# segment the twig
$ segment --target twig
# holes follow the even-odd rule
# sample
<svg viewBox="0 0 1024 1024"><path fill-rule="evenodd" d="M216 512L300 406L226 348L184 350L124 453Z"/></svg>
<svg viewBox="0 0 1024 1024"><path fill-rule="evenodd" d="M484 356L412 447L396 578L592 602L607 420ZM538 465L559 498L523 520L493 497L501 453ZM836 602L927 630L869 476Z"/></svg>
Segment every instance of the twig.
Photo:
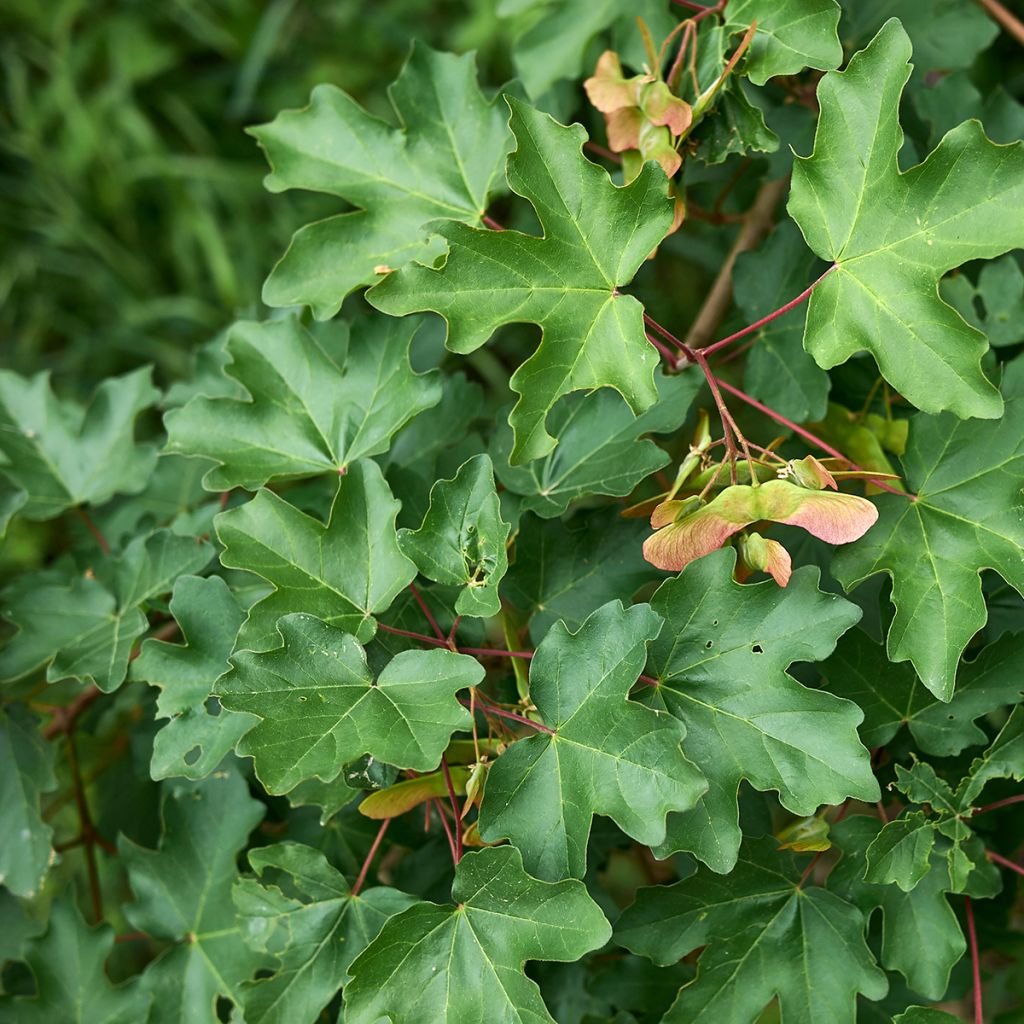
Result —
<svg viewBox="0 0 1024 1024"><path fill-rule="evenodd" d="M1012 861L998 854L991 850L986 850L986 855L991 861L1011 870L1024 877L1024 868Z"/></svg>
<svg viewBox="0 0 1024 1024"><path fill-rule="evenodd" d="M1000 808L1018 803L1024 802L1024 794L1013 796L988 804L976 809L972 813L972 818Z"/></svg>
<svg viewBox="0 0 1024 1024"><path fill-rule="evenodd" d="M427 604L420 594L414 582L410 582L409 588L432 629L437 637L443 644L447 645L445 634L441 629Z"/></svg>
<svg viewBox="0 0 1024 1024"><path fill-rule="evenodd" d="M482 709L487 714L491 714L527 725L538 731L553 735L555 731L547 726L532 720L524 716L517 714L487 703ZM460 704L468 708L473 707L470 702L462 698L458 698Z"/></svg>
<svg viewBox="0 0 1024 1024"><path fill-rule="evenodd" d="M95 831L85 795L73 730L68 729L66 733L68 752L68 758L78 813L92 906L94 923L99 924L103 918L102 898L95 851Z"/></svg>
<svg viewBox="0 0 1024 1024"><path fill-rule="evenodd" d="M442 754L441 765L452 809L455 819L455 864L458 864L462 856L462 832L460 822L460 814L455 791L448 764L446 759Z"/></svg>
<svg viewBox="0 0 1024 1024"><path fill-rule="evenodd" d="M786 177L765 184L759 191L752 205L744 218L743 224L731 249L686 336L685 343L691 348L702 347L710 343L732 301L732 272L736 259L740 253L754 249L772 227L776 208L788 189L790 180Z"/></svg>
<svg viewBox="0 0 1024 1024"><path fill-rule="evenodd" d="M70 732L77 720L83 712L103 694L95 685L90 685L77 696L74 701L66 707L59 707L55 709L53 718L42 731L43 738L51 739L59 735Z"/></svg>
<svg viewBox="0 0 1024 1024"><path fill-rule="evenodd" d="M492 230L500 232L506 229L498 222L487 214L483 214L481 217L483 224Z"/></svg>
<svg viewBox="0 0 1024 1024"><path fill-rule="evenodd" d="M359 874L351 890L351 897L357 896L364 882L371 864L391 822L392 818L385 818L382 822L377 834L365 859Z"/></svg>
<svg viewBox="0 0 1024 1024"><path fill-rule="evenodd" d="M786 418L722 379L716 378L721 387L759 411L792 430L825 452L847 463L853 471L865 473L865 470L822 439ZM872 479L871 483L881 489L913 501L917 501L917 496L905 491L898 490L879 480Z"/></svg>
<svg viewBox="0 0 1024 1024"><path fill-rule="evenodd" d="M97 541L104 555L110 556L112 552L111 546L102 532L82 506L77 506L76 511L83 523Z"/></svg>
<svg viewBox="0 0 1024 1024"><path fill-rule="evenodd" d="M807 300L821 281L835 270L837 265L833 264L798 296L778 309L770 313L739 331L707 347L702 350L705 356L709 356L733 342L742 338L780 317Z"/></svg>
<svg viewBox="0 0 1024 1024"><path fill-rule="evenodd" d="M448 820L444 813L442 805L438 799L435 798L431 801L434 806L440 818L448 839L450 849L454 864L457 866L458 863L456 845Z"/></svg>
<svg viewBox="0 0 1024 1024"><path fill-rule="evenodd" d="M978 946L972 904L971 898L965 894L964 899L965 911L972 963L974 1012L975 1024L984 1024L982 992Z"/></svg>
<svg viewBox="0 0 1024 1024"><path fill-rule="evenodd" d="M976 0L990 16L1000 24L1003 29L1015 38L1018 43L1024 46L1024 24L997 0Z"/></svg>

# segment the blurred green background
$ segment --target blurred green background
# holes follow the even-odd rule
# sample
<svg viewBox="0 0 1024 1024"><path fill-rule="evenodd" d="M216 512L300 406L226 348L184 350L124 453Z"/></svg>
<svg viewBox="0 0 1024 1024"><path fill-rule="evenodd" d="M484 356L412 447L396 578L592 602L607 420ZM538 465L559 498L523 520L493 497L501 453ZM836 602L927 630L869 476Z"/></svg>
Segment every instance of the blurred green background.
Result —
<svg viewBox="0 0 1024 1024"><path fill-rule="evenodd" d="M495 0L391 0L377 4L348 0L4 0L0 5L0 232L0 347L3 367L26 373L52 367L62 391L86 394L102 376L153 361L164 384L187 372L191 350L239 316L261 316L260 286L297 226L338 205L324 196L267 194L261 185L267 165L245 126L269 120L282 108L305 105L312 85L329 81L351 92L375 112L387 115L386 87L400 68L414 36L441 48L481 50L482 80L496 83L511 77L508 29L494 14Z"/></svg>

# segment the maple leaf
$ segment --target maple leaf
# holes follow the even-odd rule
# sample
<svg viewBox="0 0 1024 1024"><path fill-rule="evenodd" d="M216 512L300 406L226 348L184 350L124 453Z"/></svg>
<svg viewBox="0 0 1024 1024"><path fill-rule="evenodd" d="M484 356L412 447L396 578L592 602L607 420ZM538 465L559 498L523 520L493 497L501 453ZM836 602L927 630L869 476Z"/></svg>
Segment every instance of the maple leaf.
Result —
<svg viewBox="0 0 1024 1024"><path fill-rule="evenodd" d="M488 455L477 455L463 464L453 479L439 481L431 488L429 507L420 527L415 531L401 530L398 536L399 546L427 578L439 583L461 587L455 606L457 615L488 617L498 614L501 608L497 588L508 567L506 547L510 526L501 519L499 498L495 488L493 469Z"/></svg>
<svg viewBox="0 0 1024 1024"><path fill-rule="evenodd" d="M42 818L41 795L57 788L58 783L54 772L55 750L39 735L35 719L20 705L12 703L0 714L0 816L5 824L0 840L0 882L13 894L28 899L36 895L55 856L51 846L53 830Z"/></svg>
<svg viewBox="0 0 1024 1024"><path fill-rule="evenodd" d="M939 293L973 326L984 332L993 347L1006 347L1018 343L1024 335L1024 274L1013 256L1009 254L982 267L975 287L964 273L942 279Z"/></svg>
<svg viewBox="0 0 1024 1024"><path fill-rule="evenodd" d="M161 814L163 829L159 847L153 851L120 836L118 851L136 900L123 908L132 927L173 944L147 966L140 985L154 996L153 1024L176 1021L209 1019L211 1008L220 996L241 1005L240 986L255 970L272 965L272 958L254 953L244 944L231 898L231 885L238 876L236 859L252 830L264 817L264 806L249 796L247 784L235 768L224 768L205 780L165 782L162 787Z"/></svg>
<svg viewBox="0 0 1024 1024"><path fill-rule="evenodd" d="M733 0L725 8L725 30L732 32L745 31L750 24L757 23L757 29L751 41L743 67L744 74L756 85L762 85L771 77L796 74L807 67L823 70L835 69L842 62L843 54L837 31L841 11L836 0Z"/></svg>
<svg viewBox="0 0 1024 1024"><path fill-rule="evenodd" d="M670 456L644 435L669 433L681 427L704 380L696 374L668 375L658 372L655 377L659 398L655 405L636 417L619 395L607 389L588 394L573 394L556 403L546 423L558 444L552 453L523 465L512 465L511 456L514 445L511 429L501 423L493 436L490 447L498 477L509 490L523 497L521 508L547 518L562 515L573 501L595 494L618 496L629 494L641 481L670 462Z"/></svg>
<svg viewBox="0 0 1024 1024"><path fill-rule="evenodd" d="M565 0L553 5L544 0L501 0L497 11L503 18L537 9L540 17L514 41L513 50L517 72L531 97L538 97L547 92L562 78L577 77L583 72L588 48L594 38L611 29L620 49L627 48L627 61L638 66L643 58L635 29L637 16L642 18L654 37L664 37L675 25L662 0L638 0L627 10L616 0Z"/></svg>
<svg viewBox="0 0 1024 1024"><path fill-rule="evenodd" d="M416 902L414 898L390 888L373 888L354 896L343 876L333 868L322 852L291 842L251 850L247 856L257 878L242 878L234 885L233 898L246 942L259 953L276 955L280 963L273 975L247 983L241 988L247 1024L284 1024L315 1019L339 990L352 961L377 935L387 920Z"/></svg>
<svg viewBox="0 0 1024 1024"><path fill-rule="evenodd" d="M58 400L52 391L48 371L27 380L10 371L0 369L0 472L25 496L17 498L19 513L33 520L49 520L72 506L103 503L117 493L136 493L144 488L156 463L156 446L134 442L137 415L152 406L160 394L152 385L152 369L143 368L118 377L108 379L99 386L87 408L71 400Z"/></svg>
<svg viewBox="0 0 1024 1024"><path fill-rule="evenodd" d="M226 709L254 714L261 720L239 740L238 753L253 757L257 774L270 793L286 793L304 779L334 780L345 764L365 754L399 767L425 771L436 768L453 732L471 727L470 715L455 698L456 691L476 685L483 679L484 669L475 659L445 650L405 651L393 658L374 681L365 653L353 636L306 614L291 614L278 620L279 647L263 653L243 651L233 656L234 671L219 679L214 690Z"/></svg>
<svg viewBox="0 0 1024 1024"><path fill-rule="evenodd" d="M900 94L910 74L911 40L895 18L883 26L871 43L852 58L846 70L827 74L817 89L821 110L813 154L795 161L789 210L814 252L837 266L810 295L804 343L821 367L833 367L865 349L873 354L885 379L916 407L929 412L950 411L960 417L999 417L1003 406L999 395L980 368L986 338L939 298L936 286L944 273L972 259L990 259L1024 245L1024 230L1014 213L1024 201L1024 145L998 146L988 141L979 122L970 120L949 132L925 161L901 174L897 160L903 137L898 118Z"/></svg>
<svg viewBox="0 0 1024 1024"><path fill-rule="evenodd" d="M452 893L455 907L420 902L389 920L378 935L349 968L352 976L344 991L346 1024L375 1024L383 1015L396 1024L417 1024L425 1020L445 1024L471 1020L553 1022L535 983L522 973L526 960L573 961L608 941L611 928L581 882L570 880L551 883L538 880L525 873L518 849L506 846L467 853L457 867Z"/></svg>
<svg viewBox="0 0 1024 1024"><path fill-rule="evenodd" d="M825 1019L836 1024L855 1024L857 994L880 1000L889 988L864 939L865 920L858 908L817 885L802 889L791 857L780 855L771 837L747 843L729 879L720 879L707 869L673 885L639 889L635 903L622 914L616 926L616 942L661 964L671 964L703 946L696 979L684 987L663 1020L667 1024L702 1024L726 1020L731 1024L753 1024L775 996L786 1024L814 1024Z"/></svg>
<svg viewBox="0 0 1024 1024"><path fill-rule="evenodd" d="M666 620L659 637L651 643L647 671L659 684L643 694L645 702L668 711L686 725L685 753L706 775L710 788L693 810L669 816L667 841L656 850L661 857L680 850L689 850L716 871L728 872L734 864L741 838L738 823L737 792L742 778L759 790L777 790L781 804L798 816L810 816L821 804L836 804L850 796L874 803L880 793L865 750L855 732L863 714L856 706L824 692L803 687L785 671L794 661L815 661L830 654L838 637L859 619L859 610L836 597L819 592L817 570L806 566L794 572L789 587L782 591L770 582L744 587L731 579L736 552L730 549L708 555L661 585L651 600L651 607Z"/></svg>
<svg viewBox="0 0 1024 1024"><path fill-rule="evenodd" d="M866 715L859 731L864 744L871 748L888 745L905 724L920 750L941 757L955 756L968 747L988 742L988 737L976 721L1001 707L1019 702L1024 694L1019 668L1024 647L1024 638L1010 634L985 648L974 660L961 666L956 692L947 704L922 686L910 665L888 662L884 648L859 629L852 629L841 638L833 655L820 666L830 692L858 704Z"/></svg>
<svg viewBox="0 0 1024 1024"><path fill-rule="evenodd" d="M880 571L892 576L895 614L888 632L887 651L890 662L910 661L924 685L943 702L953 697L958 660L974 634L985 625L987 614L978 573L993 567L1016 591L1024 595L1024 570L1019 553L1024 543L1024 528L1019 511L1021 482L1024 477L1024 361L1017 360L1006 368L1002 387L1006 401L1004 417L997 422L963 421L948 413L937 417L917 415L911 421L908 445L902 464L908 487L917 494L914 500L887 494L874 498L879 511L878 522L862 539L837 553L832 572L847 590Z"/></svg>
<svg viewBox="0 0 1024 1024"><path fill-rule="evenodd" d="M116 689L126 678L131 648L149 626L141 605L169 590L178 576L201 570L210 560L213 548L192 538L175 536L167 529L136 537L119 557L98 564L95 575L77 576L69 583L61 575L45 571L37 576L25 575L4 593L3 615L21 628L0 654L0 680L16 680L45 667L48 683L70 678L94 683L106 693Z"/></svg>
<svg viewBox="0 0 1024 1024"><path fill-rule="evenodd" d="M414 321L404 322L361 319L350 332L345 321L334 321L313 337L295 317L263 323L238 323L229 331L225 351L231 360L224 371L246 388L248 398L195 396L182 408L167 413L168 451L203 456L220 464L206 473L203 483L208 490L221 491L240 486L253 490L270 481L346 471L350 462L386 451L392 436L418 413L440 401L441 391L437 371L416 375L409 364L409 347L419 325Z"/></svg>
<svg viewBox="0 0 1024 1024"><path fill-rule="evenodd" d="M580 152L587 135L580 125L566 127L523 103L508 98L517 147L507 162L510 188L532 203L544 231L543 238L514 231L485 231L452 222L436 225L448 251L436 267L413 263L379 283L366 297L375 307L395 316L428 309L440 313L448 323L448 348L459 353L471 352L486 342L496 329L507 322L537 323L543 329L540 347L513 373L509 386L521 396L509 418L516 436L511 459L516 464L547 455L557 444L545 427L553 403L570 392L608 386L618 391L637 415L658 401L653 375L658 355L645 337L640 302L620 292L669 229L673 212L661 170L649 165L627 186L615 187L604 170L588 161Z"/></svg>
<svg viewBox="0 0 1024 1024"><path fill-rule="evenodd" d="M503 162L511 143L499 99L485 100L477 85L474 55L441 54L418 42L389 93L399 129L369 114L346 93L331 85L316 86L306 109L281 112L271 123L250 130L266 153L273 170L264 183L273 193L297 188L335 195L359 209L314 222L299 230L264 286L263 299L270 306L309 305L318 319L329 319L339 310L346 295L359 286L372 284L383 273L432 252L424 225L442 218L477 224L494 195L503 190Z"/></svg>
<svg viewBox="0 0 1024 1024"><path fill-rule="evenodd" d="M281 615L302 611L352 632L359 641L369 640L377 629L373 615L384 611L415 576L415 567L398 548L395 517L399 508L375 461L359 460L340 478L327 525L309 516L269 490L260 490L252 501L216 516L217 535L223 547L221 564L255 573L271 583L275 590L251 607L236 644L251 650L267 650L277 644L276 622Z"/></svg>
<svg viewBox="0 0 1024 1024"><path fill-rule="evenodd" d="M556 622L541 643L530 666L530 698L550 732L517 741L491 766L480 814L480 834L487 842L508 837L522 854L527 870L544 879L584 876L587 841L595 813L610 817L629 835L648 846L664 842L666 814L691 808L707 787L703 777L680 750L686 731L675 718L627 699L646 659L647 645L660 631L662 619L644 604L625 609L616 600L593 613L575 633Z"/></svg>
<svg viewBox="0 0 1024 1024"><path fill-rule="evenodd" d="M551 627L561 619L570 630L576 630L593 611L612 600L630 598L645 584L658 577L642 556L641 544L647 528L641 521L621 519L616 509L610 508L564 522L560 519L542 520L528 513L521 518L516 546L516 557L503 587L504 597L529 614L529 631L534 643L540 643Z"/></svg>
<svg viewBox="0 0 1024 1024"><path fill-rule="evenodd" d="M952 888L945 862L933 852L928 877L909 894L894 885L877 885L865 880L866 852L884 825L874 817L855 815L833 825L830 834L844 856L828 877L828 888L860 908L868 918L877 908L882 914L881 962L887 969L899 971L915 991L930 999L939 1000L946 994L950 972L966 951L966 942L947 897Z"/></svg>
<svg viewBox="0 0 1024 1024"><path fill-rule="evenodd" d="M149 1020L150 996L135 978L119 986L113 986L106 976L104 965L114 945L114 931L107 924L94 929L87 928L75 904L71 893L53 904L46 934L30 941L23 958L30 968L35 979L37 994L30 997L6 995L0 997L0 1023L5 1024L54 1024L59 1021L80 1024L131 1024Z"/></svg>
<svg viewBox="0 0 1024 1024"><path fill-rule="evenodd" d="M216 680L230 668L228 660L245 614L222 578L182 576L177 579L168 608L181 628L185 645L149 639L144 642L131 670L131 677L160 688L156 717L171 719L154 737L150 776L156 780L178 775L197 780L211 774L255 721L253 717L219 708L214 715L206 709Z"/></svg>
<svg viewBox="0 0 1024 1024"><path fill-rule="evenodd" d="M839 27L844 42L851 50L864 46L896 13L913 43L915 58L915 79L927 78L927 72L940 71L945 72L973 65L978 54L989 46L998 35L998 25L979 7L963 4L956 0L932 0L926 6L907 0L840 0L844 11Z"/></svg>

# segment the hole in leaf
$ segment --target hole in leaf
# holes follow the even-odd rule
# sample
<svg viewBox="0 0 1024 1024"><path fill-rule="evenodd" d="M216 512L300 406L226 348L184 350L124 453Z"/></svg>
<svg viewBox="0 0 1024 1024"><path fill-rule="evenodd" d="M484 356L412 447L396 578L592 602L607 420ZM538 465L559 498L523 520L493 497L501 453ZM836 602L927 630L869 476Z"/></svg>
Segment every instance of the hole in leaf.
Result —
<svg viewBox="0 0 1024 1024"><path fill-rule="evenodd" d="M755 644L752 648L752 653L757 654L763 654L763 649L760 644Z"/></svg>
<svg viewBox="0 0 1024 1024"><path fill-rule="evenodd" d="M194 765L199 759L202 752L201 747L197 745L188 751L184 756L183 760L188 765Z"/></svg>
<svg viewBox="0 0 1024 1024"><path fill-rule="evenodd" d="M207 698L204 705L206 713L212 717L216 717L220 715L221 711L221 706L218 699L212 696Z"/></svg>
<svg viewBox="0 0 1024 1024"><path fill-rule="evenodd" d="M711 649L713 646L713 642L712 640L708 640L705 645L706 650L707 649Z"/></svg>

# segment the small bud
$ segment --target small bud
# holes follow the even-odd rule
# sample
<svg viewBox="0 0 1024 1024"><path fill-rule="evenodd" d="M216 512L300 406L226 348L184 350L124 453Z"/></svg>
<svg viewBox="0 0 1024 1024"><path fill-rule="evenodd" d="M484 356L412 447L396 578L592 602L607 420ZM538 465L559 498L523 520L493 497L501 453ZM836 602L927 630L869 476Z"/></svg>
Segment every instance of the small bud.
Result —
<svg viewBox="0 0 1024 1024"><path fill-rule="evenodd" d="M788 472L784 475L790 475L802 486L814 490L821 490L828 487L834 490L839 490L834 478L827 468L812 455L799 460L790 460L787 466Z"/></svg>
<svg viewBox="0 0 1024 1024"><path fill-rule="evenodd" d="M756 532L740 535L737 545L741 564L750 571L768 572L779 586L786 587L792 574L791 560L788 552L779 542L765 538Z"/></svg>

